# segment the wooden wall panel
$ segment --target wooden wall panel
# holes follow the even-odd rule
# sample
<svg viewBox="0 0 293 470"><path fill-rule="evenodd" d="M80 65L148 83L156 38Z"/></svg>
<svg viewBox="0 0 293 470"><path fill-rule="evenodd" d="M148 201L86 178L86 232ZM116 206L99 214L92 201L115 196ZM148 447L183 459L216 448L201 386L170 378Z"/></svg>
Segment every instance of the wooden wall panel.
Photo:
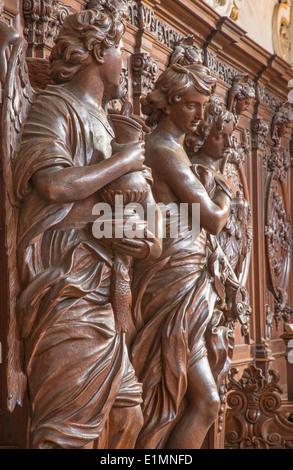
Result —
<svg viewBox="0 0 293 470"><path fill-rule="evenodd" d="M241 116L237 130L239 137L246 131L250 141L250 151L245 161L244 165L252 211L253 229L253 240L249 273L247 283L252 308L251 329L251 340L249 345L245 344L237 326L233 364L242 372L247 365L253 362L266 374L272 366L280 372L280 382L286 391L287 378L286 371L285 346L281 336L283 332L283 320L277 330L274 321L271 329L267 324L268 307L274 312L274 296L269 288L268 261L265 244L266 218L266 206L272 195L267 193L267 184L271 174L268 164L275 144L271 134L271 123L280 105L287 101L288 93L288 81L293 78L292 67L282 59L270 54L246 36L245 31L240 28L230 19L221 17L201 0L147 0L129 2L131 14L124 39L124 62L126 86L136 114L140 113L140 97L150 91L157 76L166 68L176 40L190 34L194 36L194 43L202 49L205 64L209 66L218 79L217 92L225 103L228 91L236 74L246 73L255 84L257 98L254 104ZM1 296L1 341L3 348L3 359L1 381L1 424L5 429L1 442L1 446L24 446L26 429L24 425L26 410L18 410L11 416L5 412L5 368L7 320L5 314L5 291ZM29 20L24 21L22 5L14 0L4 0L4 17L22 34ZM282 184L289 201L287 211L289 217L293 203L293 173L292 168L285 172L285 179ZM37 47L33 46L28 49L28 57L48 59L51 43L42 44ZM291 136L289 131L281 138L280 151L286 150L293 167L293 144L290 149ZM73 12L86 8L86 0L64 0L63 2ZM0 255L2 280L0 286L5 290L5 259L6 255L2 238ZM293 276L292 269L287 288L288 304L293 306ZM3 231L3 216L2 214L0 235Z"/></svg>

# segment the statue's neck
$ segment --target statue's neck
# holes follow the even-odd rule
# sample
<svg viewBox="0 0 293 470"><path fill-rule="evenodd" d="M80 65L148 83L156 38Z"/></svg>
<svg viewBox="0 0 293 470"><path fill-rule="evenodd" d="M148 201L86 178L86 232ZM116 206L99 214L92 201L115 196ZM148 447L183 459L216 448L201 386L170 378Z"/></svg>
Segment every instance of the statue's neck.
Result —
<svg viewBox="0 0 293 470"><path fill-rule="evenodd" d="M99 110L101 109L104 91L104 87L103 83L101 79L97 73L93 68L84 68L75 75L71 81L62 86L69 91L84 104L89 106L95 109Z"/></svg>
<svg viewBox="0 0 293 470"><path fill-rule="evenodd" d="M176 124L171 121L168 117L168 116L163 115L154 132L157 134L159 134L164 138L165 138L171 142L171 141L183 147L185 137L185 133L181 133L183 132L177 128Z"/></svg>
<svg viewBox="0 0 293 470"><path fill-rule="evenodd" d="M218 160L216 160L205 152L203 149L200 149L197 154L195 154L192 158L192 163L196 164L194 163L202 164L214 170L215 171L217 171L219 168Z"/></svg>

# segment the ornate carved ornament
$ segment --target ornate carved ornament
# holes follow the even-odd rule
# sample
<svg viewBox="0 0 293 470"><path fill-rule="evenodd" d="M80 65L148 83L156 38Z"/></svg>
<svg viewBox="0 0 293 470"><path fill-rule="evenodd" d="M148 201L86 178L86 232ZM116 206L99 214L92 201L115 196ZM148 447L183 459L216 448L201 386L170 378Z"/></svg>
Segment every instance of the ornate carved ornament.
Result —
<svg viewBox="0 0 293 470"><path fill-rule="evenodd" d="M272 120L271 131L272 138L275 143L275 148L280 148L281 144L281 140L288 130L293 127L293 114L292 103L286 102L278 108Z"/></svg>
<svg viewBox="0 0 293 470"><path fill-rule="evenodd" d="M250 365L244 372L242 376L238 381L235 377L238 372L235 368L231 369L229 377L227 403L225 445L226 448L235 449L293 449L293 425L287 418L286 411L281 410L281 399L282 389L279 384L279 373L275 370L269 370L270 381L263 376L261 369L257 369L254 365Z"/></svg>
<svg viewBox="0 0 293 470"><path fill-rule="evenodd" d="M138 96L149 93L153 88L157 75L159 72L158 60L152 58L146 53L138 53L132 55L131 60L131 65L133 76L133 92L134 96Z"/></svg>
<svg viewBox="0 0 293 470"><path fill-rule="evenodd" d="M284 188L280 181L271 175L268 185L266 213L265 240L269 273L269 288L274 295L277 301L279 301L280 295L280 289L286 289L290 270L290 265L292 246L292 226L286 203L286 197Z"/></svg>
<svg viewBox="0 0 293 470"><path fill-rule="evenodd" d="M166 46L172 48L175 42L179 40L182 36L170 26L159 19L155 16L155 12L149 7L143 4L141 0L136 1L129 1L129 11L130 13L128 22L140 30L145 30L153 34L157 40Z"/></svg>
<svg viewBox="0 0 293 470"><path fill-rule="evenodd" d="M280 149L272 146L270 154L266 162L267 167L269 171L273 172L274 179L278 179L282 182L284 182L286 178L286 175L290 168L290 158L289 153L287 149Z"/></svg>
<svg viewBox="0 0 293 470"><path fill-rule="evenodd" d="M275 96L268 92L265 86L261 84L257 83L256 85L257 101L260 103L265 104L268 108L274 112L276 112L280 108L281 104L280 100Z"/></svg>
<svg viewBox="0 0 293 470"><path fill-rule="evenodd" d="M238 72L232 67L226 64L222 61L218 59L217 54L207 49L205 52L205 64L210 70L214 74L221 80L231 86L233 83L234 77L238 75Z"/></svg>
<svg viewBox="0 0 293 470"><path fill-rule="evenodd" d="M293 58L291 49L292 27L292 0L284 0L283 2L279 2L274 8L273 15L273 42L274 52L291 64Z"/></svg>
<svg viewBox="0 0 293 470"><path fill-rule="evenodd" d="M259 149L264 151L264 153L266 153L267 143L267 137L269 130L269 124L266 122L261 118L257 119L252 119L251 123L252 139L252 149L255 150Z"/></svg>
<svg viewBox="0 0 293 470"><path fill-rule="evenodd" d="M274 302L274 309L272 310L270 306L266 304L266 323L270 331L272 330L274 321L275 325L277 332L280 324L283 319L283 328L286 332L286 327L290 324L291 320L292 310L288 302L288 295L286 291L281 288L277 288L276 290L279 294L278 298Z"/></svg>
<svg viewBox="0 0 293 470"><path fill-rule="evenodd" d="M176 63L178 63L184 66L193 64L197 63L202 64L204 60L203 50L198 46L194 44L194 35L189 35L183 38L182 38L174 43L173 47L173 51L170 56L169 65Z"/></svg>
<svg viewBox="0 0 293 470"><path fill-rule="evenodd" d="M44 48L45 46L50 48L53 46L54 40L57 36L62 25L65 17L70 13L71 7L58 0L24 0L23 3L24 29L24 36L28 43L29 47L33 48L37 46ZM43 50L43 52L43 58L45 55Z"/></svg>

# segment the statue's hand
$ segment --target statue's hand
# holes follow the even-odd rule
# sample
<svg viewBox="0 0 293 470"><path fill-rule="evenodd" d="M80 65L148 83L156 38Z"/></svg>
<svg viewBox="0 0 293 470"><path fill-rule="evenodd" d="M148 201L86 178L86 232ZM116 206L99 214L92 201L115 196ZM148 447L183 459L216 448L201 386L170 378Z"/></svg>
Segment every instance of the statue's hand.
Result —
<svg viewBox="0 0 293 470"><path fill-rule="evenodd" d="M112 245L115 250L119 253L130 256L137 259L143 259L147 257L149 253L149 247L147 243L146 243L142 240L137 240L124 238L120 240L116 240Z"/></svg>
<svg viewBox="0 0 293 470"><path fill-rule="evenodd" d="M145 149L145 145L144 141L139 141L128 144L119 144L112 140L112 157L120 157L124 167L125 167L125 173L139 171L143 170L144 167L143 163L145 158L144 153Z"/></svg>

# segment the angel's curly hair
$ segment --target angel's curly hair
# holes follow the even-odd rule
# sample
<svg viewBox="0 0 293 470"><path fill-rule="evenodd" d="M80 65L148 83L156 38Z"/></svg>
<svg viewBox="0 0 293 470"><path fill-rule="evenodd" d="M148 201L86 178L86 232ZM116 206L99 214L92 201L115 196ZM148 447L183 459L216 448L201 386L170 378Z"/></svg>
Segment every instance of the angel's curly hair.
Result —
<svg viewBox="0 0 293 470"><path fill-rule="evenodd" d="M102 62L104 51L110 47L118 45L125 30L125 21L128 15L128 9L123 0L115 0L111 2L107 2L100 0L94 8L76 13L65 18L64 22L50 56L50 74L56 83L65 83L71 80L78 71L84 66L90 63L92 53L94 52L96 59Z"/></svg>
<svg viewBox="0 0 293 470"><path fill-rule="evenodd" d="M152 127L158 123L165 109L168 104L174 104L180 101L182 96L184 96L187 92L189 87L193 86L198 92L207 96L214 92L216 85L216 80L211 74L207 67L200 64L195 64L184 66L176 63L166 69L160 76L156 82L154 90L141 99L141 107L143 114L148 116L146 124Z"/></svg>
<svg viewBox="0 0 293 470"><path fill-rule="evenodd" d="M215 125L217 129L220 133L224 127L232 122L235 128L236 124L236 118L232 112L228 111L225 105L221 101L220 95L212 94L210 99L206 106L204 115L204 119L200 122L195 132L190 133L186 135L185 141L185 145L188 150L192 152L196 152L196 151L203 146L211 131Z"/></svg>

